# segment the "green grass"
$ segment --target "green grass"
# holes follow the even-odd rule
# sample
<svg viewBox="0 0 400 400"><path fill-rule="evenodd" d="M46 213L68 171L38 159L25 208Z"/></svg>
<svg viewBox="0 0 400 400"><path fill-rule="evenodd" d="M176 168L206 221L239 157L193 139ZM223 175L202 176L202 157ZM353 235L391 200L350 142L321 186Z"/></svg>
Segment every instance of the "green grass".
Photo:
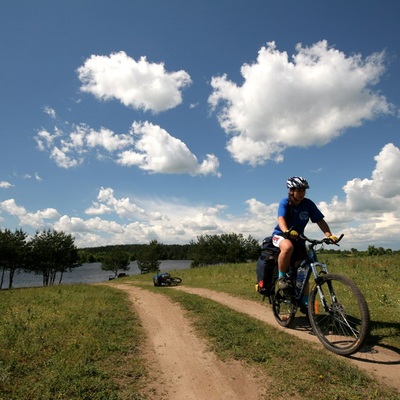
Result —
<svg viewBox="0 0 400 400"><path fill-rule="evenodd" d="M146 399L139 394L147 381L147 368L140 354L140 346L145 335L125 292L105 286L77 285L65 286L0 291L0 400L92 399ZM324 399L399 399L399 394L379 384L354 367L344 358L338 358L320 347L298 339L269 325L206 299L178 291L152 287L151 274L126 277L124 281L166 294L187 309L197 331L206 338L210 348L223 359L234 358L255 366L275 381L270 398L286 393L288 397ZM328 256L330 272L342 273L354 279L363 292L369 304L372 322L371 342L389 345L400 349L399 306L399 257L351 258ZM254 291L255 277L255 263L217 266L175 271L183 280L184 286L208 288L259 302L262 297Z"/></svg>
<svg viewBox="0 0 400 400"><path fill-rule="evenodd" d="M138 350L143 337L143 333L137 318L130 310L130 306L125 293L114 288L82 285L0 291L0 399L69 399L108 400L124 398L140 399L139 395L126 397L126 392L138 393L146 372Z"/></svg>

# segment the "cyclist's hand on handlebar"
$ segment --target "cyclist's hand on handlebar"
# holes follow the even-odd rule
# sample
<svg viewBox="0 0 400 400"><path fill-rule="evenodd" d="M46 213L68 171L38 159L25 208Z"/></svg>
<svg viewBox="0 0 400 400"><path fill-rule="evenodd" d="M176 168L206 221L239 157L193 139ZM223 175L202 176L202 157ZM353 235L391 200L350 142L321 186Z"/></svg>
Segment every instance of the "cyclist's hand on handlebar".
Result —
<svg viewBox="0 0 400 400"><path fill-rule="evenodd" d="M331 242L336 243L339 241L339 238L334 235L331 235L327 238L330 239Z"/></svg>
<svg viewBox="0 0 400 400"><path fill-rule="evenodd" d="M298 239L299 235L299 234L296 230L292 229L289 229L285 231L285 233L287 237L287 238L292 239Z"/></svg>

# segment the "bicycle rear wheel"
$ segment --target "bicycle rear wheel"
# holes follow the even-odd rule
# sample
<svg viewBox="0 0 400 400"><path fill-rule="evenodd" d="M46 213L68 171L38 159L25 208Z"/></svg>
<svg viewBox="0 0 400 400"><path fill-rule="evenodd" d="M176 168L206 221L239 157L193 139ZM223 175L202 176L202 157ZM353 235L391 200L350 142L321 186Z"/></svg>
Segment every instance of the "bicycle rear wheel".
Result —
<svg viewBox="0 0 400 400"><path fill-rule="evenodd" d="M276 283L275 289L275 293L270 296L270 301L272 305L273 314L278 324L284 327L288 327L292 325L296 312L297 308L294 303L292 295L289 291L285 291L278 288L278 283Z"/></svg>
<svg viewBox="0 0 400 400"><path fill-rule="evenodd" d="M310 292L308 309L310 322L314 332L325 347L336 354L347 356L357 352L364 344L368 334L370 318L367 304L361 292L352 280L342 275L331 274L321 275L317 286Z"/></svg>

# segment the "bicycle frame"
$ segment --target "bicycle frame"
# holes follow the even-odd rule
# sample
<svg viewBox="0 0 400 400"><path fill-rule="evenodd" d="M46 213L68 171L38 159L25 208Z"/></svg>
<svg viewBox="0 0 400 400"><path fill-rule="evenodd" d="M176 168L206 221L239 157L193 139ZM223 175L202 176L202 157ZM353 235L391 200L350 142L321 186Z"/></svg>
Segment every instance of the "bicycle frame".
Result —
<svg viewBox="0 0 400 400"><path fill-rule="evenodd" d="M311 274L314 278L314 281L317 287L319 295L325 309L327 308L325 297L323 293L320 289L318 283L321 274L329 274L328 269L326 264L318 261L317 254L316 250L314 248L315 244L313 242L308 249L307 257L304 260L306 265L302 266L307 268L307 274L304 281L301 291L297 292L295 289L294 297L299 307L302 299L305 294L305 290L310 282ZM292 267L289 273L295 284L296 278L296 270Z"/></svg>
<svg viewBox="0 0 400 400"><path fill-rule="evenodd" d="M305 289L310 282L311 275L313 275L315 284L316 284L321 301L322 300L324 308L326 307L325 297L318 284L318 281L322 273L323 274L328 274L328 269L326 264L318 261L316 252L312 246L309 250L308 255L306 260L307 274L301 291L295 295L295 299L299 302L302 298L305 293Z"/></svg>

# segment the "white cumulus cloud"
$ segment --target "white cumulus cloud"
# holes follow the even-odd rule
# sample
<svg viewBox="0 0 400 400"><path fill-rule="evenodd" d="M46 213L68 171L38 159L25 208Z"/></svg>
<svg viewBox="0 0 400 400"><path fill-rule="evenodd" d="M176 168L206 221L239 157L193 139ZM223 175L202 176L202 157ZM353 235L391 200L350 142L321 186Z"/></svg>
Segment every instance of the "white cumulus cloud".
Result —
<svg viewBox="0 0 400 400"><path fill-rule="evenodd" d="M7 189L13 186L12 184L6 181L0 181L0 188Z"/></svg>
<svg viewBox="0 0 400 400"><path fill-rule="evenodd" d="M144 170L155 173L179 174L186 173L193 175L203 175L212 174L219 175L218 171L219 163L217 157L208 153L206 160L199 164L196 156L192 154L184 142L179 139L172 136L166 131L160 127L147 122L141 123L135 122L132 126L132 134L137 136L134 147L121 153L118 162L119 164L128 166L135 165Z"/></svg>
<svg viewBox="0 0 400 400"><path fill-rule="evenodd" d="M85 124L73 125L68 133L56 127L53 133L45 129L40 130L35 137L39 150L49 152L50 157L59 167L67 169L83 164L86 158L94 155L98 160L109 159L122 166L135 166L147 172L169 174L210 175L220 176L218 158L212 154L207 154L203 161L199 162L197 158L188 148L184 142L170 134L165 130L158 126L146 121L146 122L134 122L129 133L125 134L118 134L106 128L94 129Z"/></svg>
<svg viewBox="0 0 400 400"><path fill-rule="evenodd" d="M356 178L347 182L343 188L346 195L346 202L349 210L367 213L376 212L392 212L399 209L400 197L400 149L393 144L389 143L383 147L379 154L375 157L376 165L371 177L362 179Z"/></svg>
<svg viewBox="0 0 400 400"><path fill-rule="evenodd" d="M183 71L170 72L166 71L163 63L152 63L147 61L146 57L142 57L137 61L122 51L105 56L92 55L77 71L82 84L81 91L93 94L97 99L107 100L115 98L126 106L156 113L174 108L182 102L181 90L190 85L191 81L189 74Z"/></svg>
<svg viewBox="0 0 400 400"><path fill-rule="evenodd" d="M29 212L22 206L17 205L14 199L8 199L0 203L0 210L10 215L17 217L20 225L27 225L32 227L36 229L41 229L46 226L48 226L49 221L59 217L59 213L53 208L48 208L34 212Z"/></svg>
<svg viewBox="0 0 400 400"><path fill-rule="evenodd" d="M218 110L218 117L221 127L232 136L227 145L228 150L236 161L253 165L262 164L269 160L282 161L283 153L286 148L291 146L306 147L314 145L324 145L340 135L346 128L360 126L364 120L372 119L378 115L393 112L392 107L383 96L372 91L371 87L377 83L385 70L384 63L384 53L375 53L363 59L359 54L347 56L342 52L328 46L327 41L321 41L309 47L296 46L296 53L290 59L287 53L278 51L273 41L260 49L255 63L242 65L241 72L244 80L242 86L230 81L226 75L213 77L211 83L213 91L208 100L214 110L221 106Z"/></svg>
<svg viewBox="0 0 400 400"><path fill-rule="evenodd" d="M132 219L137 218L141 218L146 217L146 213L144 209L135 204L131 202L129 198L117 199L114 194L114 190L111 188L104 188L102 187L99 192L97 199L98 201L93 204L93 206L86 210L86 214L102 214L114 212L122 218Z"/></svg>

